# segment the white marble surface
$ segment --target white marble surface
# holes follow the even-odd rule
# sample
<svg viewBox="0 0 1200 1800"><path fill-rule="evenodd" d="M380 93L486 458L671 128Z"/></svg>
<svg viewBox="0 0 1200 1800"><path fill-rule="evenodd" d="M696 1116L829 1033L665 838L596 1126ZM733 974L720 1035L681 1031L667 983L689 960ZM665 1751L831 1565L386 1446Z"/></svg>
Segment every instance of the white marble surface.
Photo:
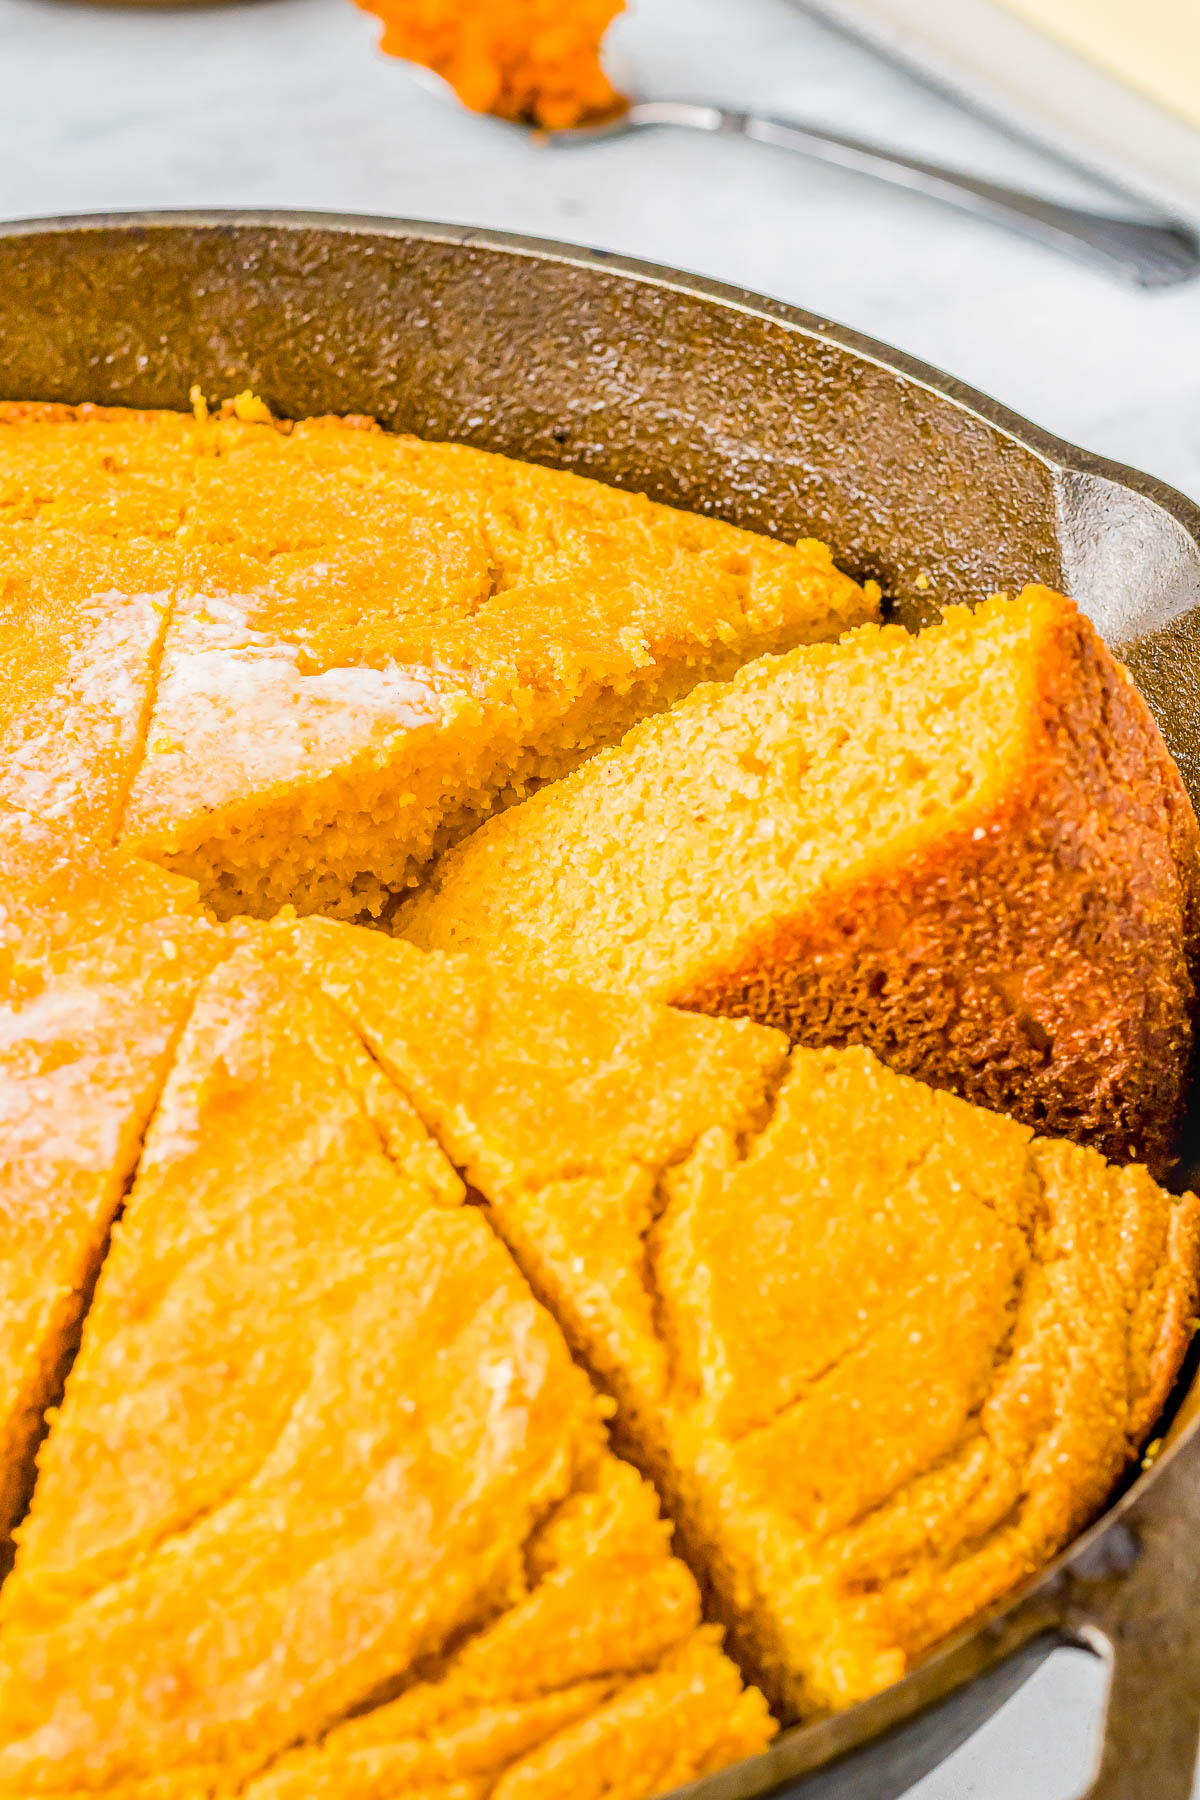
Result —
<svg viewBox="0 0 1200 1800"><path fill-rule="evenodd" d="M483 224L610 247L767 291L890 341L951 371L1068 438L1152 471L1200 499L1200 286L1147 296L947 211L754 146L668 135L557 153L448 107L374 52L374 24L342 0L254 0L254 4L160 12L26 0L0 1L0 217L145 207L282 206L412 215ZM642 90L698 94L807 114L1018 180L1037 166L1017 149L791 10L785 0L639 0L619 36ZM915 1800L1068 1800L1084 1779L1100 1684L1097 1664L1077 1655L1058 1657L975 1739L913 1793Z"/></svg>

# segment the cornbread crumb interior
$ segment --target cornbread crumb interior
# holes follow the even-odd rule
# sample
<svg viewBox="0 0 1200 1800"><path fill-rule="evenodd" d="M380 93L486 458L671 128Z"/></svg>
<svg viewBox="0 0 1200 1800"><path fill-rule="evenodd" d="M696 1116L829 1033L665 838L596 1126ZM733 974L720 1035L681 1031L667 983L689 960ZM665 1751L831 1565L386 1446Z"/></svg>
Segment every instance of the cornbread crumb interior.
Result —
<svg viewBox="0 0 1200 1800"><path fill-rule="evenodd" d="M428 887L402 909L396 927L423 948L473 953L505 967L775 1025L806 1045L866 1043L890 1066L1022 1118L1036 1128L1095 1143L1108 1156L1166 1166L1179 1124L1192 1052L1200 835L1181 779L1133 682L1071 602L1033 587L1016 598L948 610L942 623L913 637L896 627L863 627L839 643L756 660L728 684L705 686L563 780L486 825L442 861Z"/></svg>
<svg viewBox="0 0 1200 1800"><path fill-rule="evenodd" d="M0 729L10 765L0 796L43 816L84 803L60 769L51 787L41 762L63 720L80 740L82 770L107 731L112 770L88 792L127 846L196 879L216 913L268 916L284 903L348 917L380 913L432 857L492 811L567 770L640 718L760 652L831 636L878 613L879 592L839 574L823 544L784 544L578 477L460 446L388 435L361 419L274 423L260 406L223 418L0 404L0 599L14 628L4 639L23 669L30 630L54 640L34 705L15 669L0 668L16 712ZM110 677L118 655L131 664L122 689ZM57 607L66 593L75 609L68 627Z"/></svg>

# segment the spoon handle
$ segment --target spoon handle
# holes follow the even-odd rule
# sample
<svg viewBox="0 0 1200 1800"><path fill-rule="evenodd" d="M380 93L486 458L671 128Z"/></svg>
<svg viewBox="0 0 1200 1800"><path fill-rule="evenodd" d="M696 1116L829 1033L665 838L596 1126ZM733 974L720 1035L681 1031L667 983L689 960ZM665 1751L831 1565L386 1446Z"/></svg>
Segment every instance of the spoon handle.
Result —
<svg viewBox="0 0 1200 1800"><path fill-rule="evenodd" d="M1166 215L1118 216L1066 204L985 180L959 170L907 156L893 150L794 121L689 101L635 100L621 122L627 130L666 126L736 135L872 177L898 187L930 197L1009 228L1144 287L1167 287L1200 275L1200 239L1191 225Z"/></svg>

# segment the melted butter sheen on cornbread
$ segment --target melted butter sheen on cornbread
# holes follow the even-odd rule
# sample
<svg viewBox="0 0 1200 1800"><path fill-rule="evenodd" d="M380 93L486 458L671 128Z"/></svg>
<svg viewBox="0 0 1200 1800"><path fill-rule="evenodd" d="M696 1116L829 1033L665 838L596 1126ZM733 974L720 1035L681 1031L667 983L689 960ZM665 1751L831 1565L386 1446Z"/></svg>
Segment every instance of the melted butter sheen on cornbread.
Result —
<svg viewBox="0 0 1200 1800"><path fill-rule="evenodd" d="M1180 1117L1192 1052L1200 836L1183 783L1133 682L1071 602L1038 587L947 612L942 623L913 637L896 627L864 627L840 642L754 662L727 685L705 686L563 780L485 826L442 861L428 889L402 909L397 928L424 948L478 953L502 966L776 1025L807 1045L866 1043L890 1066L1106 1152L1165 1167Z"/></svg>
<svg viewBox="0 0 1200 1800"><path fill-rule="evenodd" d="M878 596L841 575L820 543L783 544L580 478L469 449L395 437L359 421L268 422L9 405L0 409L0 585L15 676L28 665L40 695L6 679L16 710L0 726L10 772L0 778L0 801L56 816L88 806L129 845L197 879L217 912L268 915L285 902L348 916L380 912L431 857L494 810L571 767L636 720L760 652L831 636L877 613ZM22 646L31 629L55 654L36 669ZM44 619L46 597L70 596L71 620ZM78 760L54 754L62 728L79 742Z"/></svg>
<svg viewBox="0 0 1200 1800"><path fill-rule="evenodd" d="M200 918L191 884L107 852L81 856L73 839L45 828L19 836L0 825L0 1301L0 1544L27 1497L31 1456L106 1247L106 1242L193 997L205 975L230 949L227 932Z"/></svg>
<svg viewBox="0 0 1200 1800"><path fill-rule="evenodd" d="M174 547L196 453L195 422L179 415L9 402L0 404L0 808L71 830L79 843L110 844L142 753L159 657L180 569Z"/></svg>
<svg viewBox="0 0 1200 1800"><path fill-rule="evenodd" d="M112 843L144 741L156 670L177 570L171 551L158 545L121 545L75 532L27 527L8 530L0 523L0 810L70 829L82 843Z"/></svg>
<svg viewBox="0 0 1200 1800"><path fill-rule="evenodd" d="M586 1364L619 1402L615 1439L655 1480L678 1527L681 1546L710 1589L740 1659L784 1716L842 1707L896 1680L921 1653L1044 1563L1098 1508L1164 1403L1189 1336L1200 1234L1200 1201L1169 1196L1141 1168L1111 1169L1095 1151L1035 1137L1026 1127L889 1072L865 1049L787 1052L778 1033L621 999L515 982L463 958L425 955L361 930L310 920L290 931L295 953L358 1028L490 1208L494 1222Z"/></svg>
<svg viewBox="0 0 1200 1800"><path fill-rule="evenodd" d="M637 1800L761 1747L774 1729L760 1694L744 1688L711 1627L701 1627L696 1583L671 1553L652 1489L605 1448L601 1406L550 1317L534 1298L404 1096L384 1078L346 1022L293 962L246 946L207 981L181 1045L40 1462L40 1479L0 1607L0 1795L103 1793L147 1800L335 1794L350 1800L448 1790L461 1800L502 1794Z"/></svg>

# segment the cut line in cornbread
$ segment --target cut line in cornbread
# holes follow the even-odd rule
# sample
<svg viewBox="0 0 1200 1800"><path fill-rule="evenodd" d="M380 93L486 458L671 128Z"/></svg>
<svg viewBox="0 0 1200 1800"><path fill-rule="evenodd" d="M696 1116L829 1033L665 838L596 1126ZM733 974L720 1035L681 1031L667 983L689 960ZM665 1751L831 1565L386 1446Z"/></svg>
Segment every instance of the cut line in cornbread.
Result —
<svg viewBox="0 0 1200 1800"><path fill-rule="evenodd" d="M0 525L0 810L57 824L85 843L111 844L141 755L177 567L171 549L145 542L119 543L76 530ZM0 470L3 459L4 428L0 427Z"/></svg>
<svg viewBox="0 0 1200 1800"><path fill-rule="evenodd" d="M1038 587L996 598L912 637L895 627L864 627L841 642L759 660L726 685L704 687L577 771L486 825L442 861L429 886L402 910L396 926L421 947L479 954L495 965L776 1025L805 1045L865 1043L891 1066L1052 1131L1162 1170L1170 1154L1191 1065L1198 881L1197 823L1179 775L1133 682L1071 602Z"/></svg>
<svg viewBox="0 0 1200 1800"><path fill-rule="evenodd" d="M685 1159L704 1132L718 1125L735 1136L754 1131L770 1114L773 1091L786 1072L787 1044L782 1035L743 1021L709 1020L564 984L532 984L488 974L458 958L427 957L378 933L315 919L268 929L346 1013L472 1185L523 1196L495 1220L541 1299L555 1312L570 1341L610 1387L621 1369L633 1365L650 1387L666 1377L652 1294L627 1246L641 1241L661 1206L664 1172ZM560 1216L572 1222L568 1236L557 1234ZM580 1236L586 1218L595 1226L586 1243Z"/></svg>
<svg viewBox="0 0 1200 1800"><path fill-rule="evenodd" d="M127 845L197 879L217 913L268 916L284 903L345 916L379 914L437 852L487 816L619 736L635 720L764 650L831 636L878 613L878 590L840 575L822 544L787 545L578 477L454 445L434 445L365 428L369 421L309 421L289 429L235 420L208 420L175 546L183 565L146 747L124 823Z"/></svg>
<svg viewBox="0 0 1200 1800"><path fill-rule="evenodd" d="M82 1346L39 1460L39 1481L0 1606L0 1795L91 1792L159 1800L335 1793L345 1800L388 1794L561 1794L636 1800L764 1746L774 1725L700 1619L697 1586L670 1549L652 1489L606 1449L600 1401L504 1249L399 1090L383 1077L347 1023L294 963L244 947L205 984L179 1050L84 1328Z"/></svg>
<svg viewBox="0 0 1200 1800"><path fill-rule="evenodd" d="M144 1131L195 992L206 974L230 949L224 929L179 913L138 921L132 910L118 931L28 958L0 954L0 1114L0 1214L4 1222L0 1274L0 1545L28 1496L31 1454L42 1428L43 1411L55 1397L115 1216L134 1168ZM14 925L11 891L5 925Z"/></svg>
<svg viewBox="0 0 1200 1800"><path fill-rule="evenodd" d="M785 1718L843 1707L893 1682L925 1651L1045 1564L1099 1509L1164 1404L1190 1337L1200 1246L1200 1201L1167 1195L1142 1168L1111 1168L1091 1149L1035 1137L1028 1128L887 1070L867 1049L790 1051L773 1031L530 982L329 922L308 920L284 932L292 951L350 1019L458 1166L584 1362L618 1402L614 1441L653 1478L741 1664Z"/></svg>
<svg viewBox="0 0 1200 1800"><path fill-rule="evenodd" d="M531 1591L447 1660L437 1678L412 1686L401 1697L337 1725L318 1745L293 1751L245 1790L248 1800L376 1800L380 1794L415 1800L647 1800L761 1749L772 1733L763 1701L720 1650L720 1631L697 1625L698 1595L682 1564L668 1557L654 1493L628 1465L606 1456L589 1486L582 1482L530 1540Z"/></svg>

